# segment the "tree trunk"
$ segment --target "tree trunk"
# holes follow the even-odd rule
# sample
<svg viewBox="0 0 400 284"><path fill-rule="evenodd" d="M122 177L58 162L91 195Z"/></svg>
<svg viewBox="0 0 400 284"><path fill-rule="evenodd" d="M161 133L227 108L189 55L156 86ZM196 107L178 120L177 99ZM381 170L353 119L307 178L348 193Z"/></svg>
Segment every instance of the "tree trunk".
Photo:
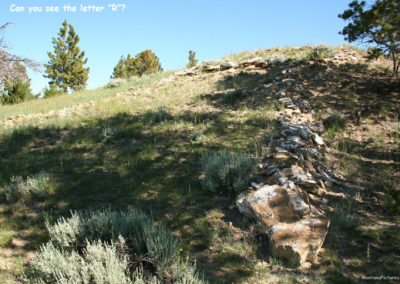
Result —
<svg viewBox="0 0 400 284"><path fill-rule="evenodd" d="M393 51L391 54L392 55L393 67L393 76L397 76L398 74L399 66L400 62L397 62L396 55Z"/></svg>

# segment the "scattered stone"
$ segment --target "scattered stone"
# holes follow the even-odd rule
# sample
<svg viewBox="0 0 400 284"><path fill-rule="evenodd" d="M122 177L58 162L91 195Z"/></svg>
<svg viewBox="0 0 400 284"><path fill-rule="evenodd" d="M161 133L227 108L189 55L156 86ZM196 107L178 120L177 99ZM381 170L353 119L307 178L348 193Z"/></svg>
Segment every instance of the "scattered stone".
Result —
<svg viewBox="0 0 400 284"><path fill-rule="evenodd" d="M321 124L317 123L314 123L309 126L310 130L319 134L323 133L325 131L323 126Z"/></svg>
<svg viewBox="0 0 400 284"><path fill-rule="evenodd" d="M238 65L242 67L247 67L252 65L255 66L259 66L268 63L265 60L260 57L256 57L254 58L250 58L252 59L245 60L239 63Z"/></svg>
<svg viewBox="0 0 400 284"><path fill-rule="evenodd" d="M277 65L285 62L289 60L288 58L276 58L272 60L271 59L270 64Z"/></svg>
<svg viewBox="0 0 400 284"><path fill-rule="evenodd" d="M287 87L281 88L275 94L286 108L284 111L279 112L281 129L278 136L270 145L274 153L266 157L263 164L262 174L268 176L264 184L269 184L258 188L254 191L241 194L237 200L237 206L240 212L249 217L256 219L262 228L266 231L273 255L285 259L295 266L302 266L314 261L323 243L329 227L329 220L323 217L324 213L323 208L316 208L309 203L310 198L317 205L313 198L325 194L330 180L329 178L318 174L314 162L323 161L324 155L317 146L325 145L323 139L318 135L324 132L323 126L318 123L314 123L313 112L307 100L297 99L293 102L291 98L286 96ZM281 81L288 87L296 82L289 79ZM296 91L303 91L302 85L295 85ZM283 72L285 75L296 70L287 69ZM281 85L276 82L275 86Z"/></svg>
<svg viewBox="0 0 400 284"><path fill-rule="evenodd" d="M275 92L275 96L280 97L278 96L284 95L286 95L284 94L288 91L287 90L286 88L284 88L280 89L276 94Z"/></svg>
<svg viewBox="0 0 400 284"><path fill-rule="evenodd" d="M252 182L251 185L253 188L257 189L261 187L261 185L254 182Z"/></svg>
<svg viewBox="0 0 400 284"><path fill-rule="evenodd" d="M203 72L215 72L220 70L220 65L209 65L207 64L203 66L202 69Z"/></svg>
<svg viewBox="0 0 400 284"><path fill-rule="evenodd" d="M275 167L280 168L286 168L291 166L292 165L297 163L299 159L298 157L286 151L287 152L279 152L273 155L273 156L272 160Z"/></svg>
<svg viewBox="0 0 400 284"><path fill-rule="evenodd" d="M290 86L296 83L296 80L294 79L288 78L286 78L282 80L282 84L283 83L286 85Z"/></svg>
<svg viewBox="0 0 400 284"><path fill-rule="evenodd" d="M287 138L287 141L296 143L300 146L305 146L306 144L306 142L302 140L299 136L291 136Z"/></svg>
<svg viewBox="0 0 400 284"><path fill-rule="evenodd" d="M293 105L293 103L291 99L292 98L286 97L281 97L283 98L279 98L279 102L280 102L286 106L287 107L291 105Z"/></svg>
<svg viewBox="0 0 400 284"><path fill-rule="evenodd" d="M224 62L220 64L220 68L221 70L225 70L235 68L239 67L237 66L239 65L231 61L227 61L229 62Z"/></svg>
<svg viewBox="0 0 400 284"><path fill-rule="evenodd" d="M312 136L313 141L318 145L321 146L325 144L323 140L319 135L314 133Z"/></svg>

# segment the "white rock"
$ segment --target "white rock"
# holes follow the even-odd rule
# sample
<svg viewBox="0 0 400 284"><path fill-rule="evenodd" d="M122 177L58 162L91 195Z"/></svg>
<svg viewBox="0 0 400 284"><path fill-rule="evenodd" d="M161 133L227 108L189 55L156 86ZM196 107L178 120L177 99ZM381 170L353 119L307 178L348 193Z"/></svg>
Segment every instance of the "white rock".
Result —
<svg viewBox="0 0 400 284"><path fill-rule="evenodd" d="M220 64L220 68L221 70L225 70L235 68L239 65L231 61L227 61L229 62L224 62Z"/></svg>
<svg viewBox="0 0 400 284"><path fill-rule="evenodd" d="M320 146L325 144L323 140L318 134L314 133L312 137L313 141L318 145Z"/></svg>

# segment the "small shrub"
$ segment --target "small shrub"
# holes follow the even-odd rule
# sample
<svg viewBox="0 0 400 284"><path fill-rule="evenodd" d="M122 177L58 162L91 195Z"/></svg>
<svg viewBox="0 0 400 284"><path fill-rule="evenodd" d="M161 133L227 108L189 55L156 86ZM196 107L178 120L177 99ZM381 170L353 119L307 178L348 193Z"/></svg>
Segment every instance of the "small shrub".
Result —
<svg viewBox="0 0 400 284"><path fill-rule="evenodd" d="M65 94L63 90L59 89L52 85L51 84L49 88L45 88L43 92L43 97L46 98L54 97L59 96Z"/></svg>
<svg viewBox="0 0 400 284"><path fill-rule="evenodd" d="M331 47L324 45L319 45L315 47L308 53L307 58L307 59L312 60L316 60L325 58L329 58L335 56L335 50Z"/></svg>
<svg viewBox="0 0 400 284"><path fill-rule="evenodd" d="M323 121L324 127L328 130L329 128L333 128L337 130L338 131L343 131L345 128L348 120L346 116L343 113L339 112L333 112L333 113L325 115L324 114L321 118Z"/></svg>
<svg viewBox="0 0 400 284"><path fill-rule="evenodd" d="M194 144L195 143L204 144L208 143L210 139L205 135L204 136L203 131L195 131L191 136L191 138Z"/></svg>
<svg viewBox="0 0 400 284"><path fill-rule="evenodd" d="M194 51L190 50L189 51L189 55L188 57L189 61L186 66L186 68L191 68L197 65L198 61L195 57L196 57L196 53Z"/></svg>
<svg viewBox="0 0 400 284"><path fill-rule="evenodd" d="M123 132L121 129L114 127L111 125L106 125L102 130L101 136L102 140L108 142L117 139L121 138L123 136Z"/></svg>
<svg viewBox="0 0 400 284"><path fill-rule="evenodd" d="M123 86L125 83L126 85L127 80L122 78L114 78L112 79L107 83L105 87L108 88L117 88Z"/></svg>
<svg viewBox="0 0 400 284"><path fill-rule="evenodd" d="M60 250L51 243L41 247L38 254L31 262L30 266L32 275L31 282L36 283L104 283L117 284L132 283L129 275L128 260L119 255L117 245L113 243L110 245L98 241L91 243L89 242L84 251L81 255L74 251L69 252Z"/></svg>
<svg viewBox="0 0 400 284"><path fill-rule="evenodd" d="M247 95L243 90L237 89L233 91L222 95L222 101L221 99L222 104L227 105L233 105L243 100L247 97Z"/></svg>
<svg viewBox="0 0 400 284"><path fill-rule="evenodd" d="M96 276L99 280L91 283L149 283L147 279L142 282L143 276L140 268L143 263L153 268L145 273L157 272L154 279L162 280L166 278L176 280L174 283L202 283L195 271L195 267L186 262L182 262L179 257L179 250L181 246L180 238L174 236L170 230L164 227L155 225L153 219L139 211L117 212L105 210L92 212L72 212L72 216L68 219L62 218L58 219L53 225L46 223L50 238L50 242L39 251L39 257L32 262L32 278L45 279L43 283L64 283L57 278L60 274L70 280L72 276L79 280L75 283L90 283L83 281L88 274L92 280ZM106 275L112 273L116 275L115 282L106 279ZM129 266L130 273L126 272L126 261L133 265ZM131 276L130 280L125 282L125 275ZM189 282L190 279L200 280L197 282ZM66 262L70 263L64 266L64 270L60 269ZM72 268L81 264L83 268ZM53 265L46 265L53 262ZM73 274L75 269L77 274Z"/></svg>
<svg viewBox="0 0 400 284"><path fill-rule="evenodd" d="M206 176L202 182L204 187L212 191L221 190L232 193L240 192L246 189L250 180L256 169L256 164L254 160L246 154L240 153L232 153L228 151L222 151L224 152L211 154L206 152L202 154L201 162Z"/></svg>
<svg viewBox="0 0 400 284"><path fill-rule="evenodd" d="M329 218L331 219L332 226L333 226L346 229L351 229L357 227L359 223L357 219L355 217L351 216L350 209L346 210L345 209L341 207L337 207L333 212L329 214Z"/></svg>
<svg viewBox="0 0 400 284"><path fill-rule="evenodd" d="M7 201L29 200L33 197L45 197L50 193L51 189L50 176L46 173L42 171L32 176L28 177L24 180L21 176L13 176L10 180L10 184L6 185L3 190L3 193Z"/></svg>
<svg viewBox="0 0 400 284"><path fill-rule="evenodd" d="M395 216L397 220L400 220L400 191L396 190L387 190L386 192L384 202L385 200L385 205L389 210L390 213Z"/></svg>
<svg viewBox="0 0 400 284"><path fill-rule="evenodd" d="M3 104L14 104L22 102L28 100L33 99L32 90L31 92L30 85L30 81L18 80L20 81L12 82L4 84L4 91L2 95L1 93L0 100Z"/></svg>
<svg viewBox="0 0 400 284"><path fill-rule="evenodd" d="M144 238L147 249L148 254L156 261L158 271L165 271L167 267L173 263L175 263L178 255L177 253L180 247L180 240L174 237L169 230L163 227L151 225L152 226L144 226Z"/></svg>
<svg viewBox="0 0 400 284"><path fill-rule="evenodd" d="M159 106L155 112L151 113L150 119L152 122L153 123L157 123L172 119L173 117L170 111L167 107L163 106Z"/></svg>
<svg viewBox="0 0 400 284"><path fill-rule="evenodd" d="M0 247L7 247L12 243L13 237L13 233L7 230L8 229L1 228L0 231Z"/></svg>

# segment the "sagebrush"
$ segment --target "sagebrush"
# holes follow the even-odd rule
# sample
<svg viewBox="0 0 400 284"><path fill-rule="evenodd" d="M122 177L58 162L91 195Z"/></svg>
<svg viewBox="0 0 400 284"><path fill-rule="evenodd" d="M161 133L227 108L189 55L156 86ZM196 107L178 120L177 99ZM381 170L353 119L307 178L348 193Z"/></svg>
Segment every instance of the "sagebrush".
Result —
<svg viewBox="0 0 400 284"><path fill-rule="evenodd" d="M327 58L331 58L331 57L335 56L336 53L334 49L333 48L326 45L319 45L315 47L308 53L307 58L310 60L315 60Z"/></svg>
<svg viewBox="0 0 400 284"><path fill-rule="evenodd" d="M60 218L53 224L47 222L46 226L50 236L50 241L41 247L36 257L31 261L30 268L29 281L36 283L160 283L172 281L174 283L204 283L195 270L194 266L187 261L182 261L180 257L181 240L168 229L162 226L156 226L151 216L135 210L120 212L105 210L90 212L73 212L70 218Z"/></svg>
<svg viewBox="0 0 400 284"><path fill-rule="evenodd" d="M15 201L22 200L26 201L31 199L33 197L44 197L51 193L52 188L50 180L50 176L46 172L42 171L32 176L29 176L25 179L20 176L14 176L10 178L10 183L4 186L3 191L4 198L8 201Z"/></svg>
<svg viewBox="0 0 400 284"><path fill-rule="evenodd" d="M246 189L250 180L254 173L256 168L256 162L249 155L242 153L235 153L228 151L224 151L220 153L212 153L204 152L201 159L202 166L205 173L205 177L202 181L204 187L212 191L216 191L218 190L231 193L240 192Z"/></svg>

